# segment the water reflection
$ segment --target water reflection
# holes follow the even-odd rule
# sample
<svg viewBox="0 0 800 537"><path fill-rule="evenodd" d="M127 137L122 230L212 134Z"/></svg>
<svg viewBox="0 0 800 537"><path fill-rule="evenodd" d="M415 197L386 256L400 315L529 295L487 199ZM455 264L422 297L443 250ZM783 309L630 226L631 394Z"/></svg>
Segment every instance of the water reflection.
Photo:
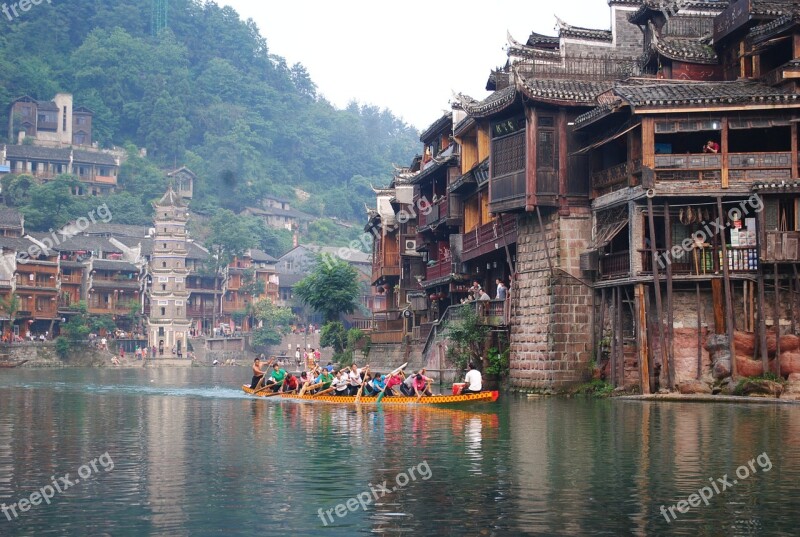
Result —
<svg viewBox="0 0 800 537"><path fill-rule="evenodd" d="M800 477L800 407L700 405L506 397L497 405L476 405L467 409L339 406L243 397L237 388L239 369L220 370L15 372L0 376L0 502L12 502L107 451L116 467L10 523L0 515L1 535L63 534L74 535L250 535L255 527L277 535L430 534L479 535L794 535ZM761 453L767 453L774 468L756 473L669 524L659 512L659 505L674 506L714 478L729 474ZM371 503L325 522L318 514L369 491ZM386 482L388 492L375 498L373 488Z"/></svg>

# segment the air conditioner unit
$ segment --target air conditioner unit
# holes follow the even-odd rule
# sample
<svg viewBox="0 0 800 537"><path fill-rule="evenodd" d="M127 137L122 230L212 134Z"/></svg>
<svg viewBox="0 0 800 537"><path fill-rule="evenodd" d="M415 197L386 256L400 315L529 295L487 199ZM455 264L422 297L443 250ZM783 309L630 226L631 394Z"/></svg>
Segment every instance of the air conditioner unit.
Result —
<svg viewBox="0 0 800 537"><path fill-rule="evenodd" d="M580 254L579 258L580 270L589 272L594 271L599 271L599 254L597 250L589 250Z"/></svg>
<svg viewBox="0 0 800 537"><path fill-rule="evenodd" d="M405 252L408 253L417 253L416 250L416 240L405 240Z"/></svg>

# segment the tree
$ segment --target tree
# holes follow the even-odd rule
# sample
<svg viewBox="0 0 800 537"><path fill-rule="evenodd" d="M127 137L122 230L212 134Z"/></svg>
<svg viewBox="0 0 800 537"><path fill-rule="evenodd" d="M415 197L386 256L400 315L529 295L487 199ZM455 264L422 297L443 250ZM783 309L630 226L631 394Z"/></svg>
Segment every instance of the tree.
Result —
<svg viewBox="0 0 800 537"><path fill-rule="evenodd" d="M348 343L348 334L342 322L334 321L325 324L322 328L320 336L320 345L323 347L328 347L333 349L335 354L338 355L342 354L346 348Z"/></svg>
<svg viewBox="0 0 800 537"><path fill-rule="evenodd" d="M299 282L294 290L297 297L316 311L322 314L327 322L337 321L341 314L352 313L358 306L359 287L356 270L352 266L329 255L323 254L318 256L316 265L311 274Z"/></svg>
<svg viewBox="0 0 800 537"><path fill-rule="evenodd" d="M260 326L253 331L253 335L252 344L256 347L262 347L279 344L283 336L290 331L290 326L295 320L294 315L290 309L276 306L270 300L262 299L252 304L253 315L259 322Z"/></svg>
<svg viewBox="0 0 800 537"><path fill-rule="evenodd" d="M447 324L446 329L448 338L452 344L448 350L448 358L460 369L464 369L469 361L477 364L482 363L482 356L487 337L491 328L482 323L479 315L476 310L481 304L477 302L462 308L462 315L460 319Z"/></svg>
<svg viewBox="0 0 800 537"><path fill-rule="evenodd" d="M8 298L0 298L0 312L5 315L13 328L16 319L16 315L20 308L20 301L18 296L13 292Z"/></svg>

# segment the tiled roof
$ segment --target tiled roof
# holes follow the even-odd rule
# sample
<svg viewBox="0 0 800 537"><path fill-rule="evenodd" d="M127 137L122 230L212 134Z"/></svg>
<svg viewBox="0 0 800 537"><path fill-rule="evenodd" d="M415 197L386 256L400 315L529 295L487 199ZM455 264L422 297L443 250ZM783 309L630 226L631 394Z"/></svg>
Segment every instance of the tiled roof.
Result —
<svg viewBox="0 0 800 537"><path fill-rule="evenodd" d="M475 118L479 118L486 117L504 109L516 100L517 94L515 86L511 85L501 90L495 91L485 99L481 101L476 100L468 96L461 94L457 96L458 101L454 106L459 106L471 116Z"/></svg>
<svg viewBox="0 0 800 537"><path fill-rule="evenodd" d="M107 153L65 148L54 148L30 145L7 145L7 159L38 160L69 162L71 154L75 162L101 165L114 166L118 165L117 160L111 155Z"/></svg>
<svg viewBox="0 0 800 537"><path fill-rule="evenodd" d="M615 107L614 105L609 103L598 106L581 115L577 116L573 122L575 123L576 127L580 127L599 119L607 115L613 111Z"/></svg>
<svg viewBox="0 0 800 537"><path fill-rule="evenodd" d="M703 11L721 12L728 7L729 2L725 0L679 0L668 2L662 0L640 0L636 4L640 4L637 10L633 12L628 16L628 20L636 24L641 24L650 18L651 14L655 12L665 12L669 6L672 16L677 12L692 10Z"/></svg>
<svg viewBox="0 0 800 537"><path fill-rule="evenodd" d="M302 274L289 274L279 273L279 286L284 288L289 287L293 287L308 275Z"/></svg>
<svg viewBox="0 0 800 537"><path fill-rule="evenodd" d="M449 131L452 127L452 112L447 112L435 121L426 129L420 134L420 141L424 143L428 141L438 133L447 127Z"/></svg>
<svg viewBox="0 0 800 537"><path fill-rule="evenodd" d="M474 185L481 186L487 182L489 177L489 158L487 157L454 182L449 188L449 192L455 192L467 185Z"/></svg>
<svg viewBox="0 0 800 537"><path fill-rule="evenodd" d="M129 248L136 248L141 246L141 255L145 257L152 256L154 241L152 238L141 238L128 236L124 237L114 236L115 239Z"/></svg>
<svg viewBox="0 0 800 537"><path fill-rule="evenodd" d="M752 0L751 14L755 16L764 17L777 17L797 11L800 7L800 2L792 0Z"/></svg>
<svg viewBox="0 0 800 537"><path fill-rule="evenodd" d="M560 42L559 37L555 36L549 36L532 32L527 40L526 45L530 47L553 46L558 46Z"/></svg>
<svg viewBox="0 0 800 537"><path fill-rule="evenodd" d="M284 209L276 207L255 208L251 207L247 207L245 211L255 216L283 216L291 218L295 218L300 220L311 221L316 219L314 216L292 208L288 209Z"/></svg>
<svg viewBox="0 0 800 537"><path fill-rule="evenodd" d="M258 262L277 263L277 259L276 259L265 252L261 250L253 248L248 251L249 257L254 261Z"/></svg>
<svg viewBox="0 0 800 537"><path fill-rule="evenodd" d="M155 206L160 207L180 207L184 206L183 202L181 198L173 189L171 185L170 185L165 193L159 201L154 204Z"/></svg>
<svg viewBox="0 0 800 537"><path fill-rule="evenodd" d="M115 246L107 239L103 237L78 235L65 239L56 232L56 236L60 241L51 248L56 251L63 252L91 251L99 253L109 253L122 254L121 250ZM49 237L52 242L52 236L48 233L30 233L30 236L40 241Z"/></svg>
<svg viewBox="0 0 800 537"><path fill-rule="evenodd" d="M21 214L16 209L5 206L0 206L0 226L6 229L10 227L17 228L17 227L21 228L23 224Z"/></svg>
<svg viewBox="0 0 800 537"><path fill-rule="evenodd" d="M614 87L614 92L633 106L639 107L650 106L669 106L692 105L759 104L800 103L800 95L791 93L757 82L745 80L724 82L688 82L666 81L662 83L650 81L640 84L625 84Z"/></svg>
<svg viewBox="0 0 800 537"><path fill-rule="evenodd" d="M187 242L187 259L205 260L210 257L210 253L204 248L198 244L190 241L191 242Z"/></svg>
<svg viewBox="0 0 800 537"><path fill-rule="evenodd" d="M106 235L113 236L118 239L121 237L130 237L140 239L147 237L150 230L147 226L143 226L119 224L112 223L96 222L83 232L85 235Z"/></svg>
<svg viewBox="0 0 800 537"><path fill-rule="evenodd" d="M120 261L100 259L92 259L92 269L97 270L102 270L113 271L111 270L134 272L132 271L139 272L140 268L131 263L124 261Z"/></svg>
<svg viewBox="0 0 800 537"><path fill-rule="evenodd" d="M559 20L559 37L566 38L571 38L611 42L613 38L612 31L610 30L604 30L587 28L569 25Z"/></svg>
<svg viewBox="0 0 800 537"><path fill-rule="evenodd" d="M796 11L781 16L768 23L757 26L751 29L748 38L752 44L760 43L777 35L787 30L800 23L800 12Z"/></svg>
<svg viewBox="0 0 800 537"><path fill-rule="evenodd" d="M718 58L716 53L712 47L695 38L666 37L662 37L653 40L653 46L658 53L670 59L693 63L714 64L718 63Z"/></svg>
<svg viewBox="0 0 800 537"><path fill-rule="evenodd" d="M599 82L563 79L528 79L520 77L522 90L529 98L551 101L568 102L576 104L591 105L596 104L596 98L599 94L609 90L612 86L612 82Z"/></svg>

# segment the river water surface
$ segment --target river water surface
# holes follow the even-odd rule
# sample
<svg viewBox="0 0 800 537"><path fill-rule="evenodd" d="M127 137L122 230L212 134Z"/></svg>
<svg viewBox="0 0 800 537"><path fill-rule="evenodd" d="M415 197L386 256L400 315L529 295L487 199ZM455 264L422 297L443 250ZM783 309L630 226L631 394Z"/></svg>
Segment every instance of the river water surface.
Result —
<svg viewBox="0 0 800 537"><path fill-rule="evenodd" d="M247 368L134 369L130 370L0 370L0 502L7 506L0 516L0 536L237 535L569 535L794 536L800 533L800 406L661 403L581 399L502 397L498 403L451 409L358 408L249 398L236 387L250 378ZM707 485L708 506L689 496ZM31 493L49 494L48 485L55 492L47 505ZM19 500L40 500L29 506ZM7 508L16 503L16 516Z"/></svg>

